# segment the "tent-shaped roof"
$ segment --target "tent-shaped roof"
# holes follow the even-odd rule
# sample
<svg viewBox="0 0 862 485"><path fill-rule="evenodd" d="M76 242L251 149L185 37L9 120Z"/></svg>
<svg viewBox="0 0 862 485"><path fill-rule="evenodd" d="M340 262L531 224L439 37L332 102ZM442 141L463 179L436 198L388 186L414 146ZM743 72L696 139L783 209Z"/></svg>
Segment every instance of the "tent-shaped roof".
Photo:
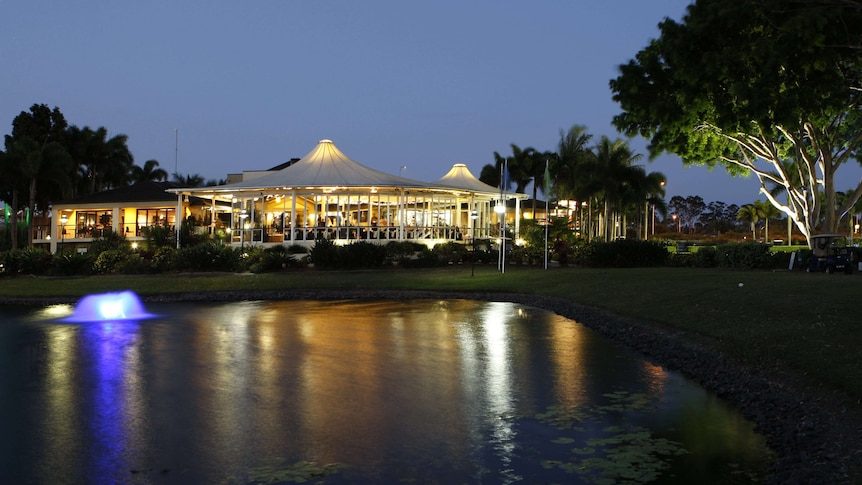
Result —
<svg viewBox="0 0 862 485"><path fill-rule="evenodd" d="M472 192L492 193L500 191L498 188L488 185L476 178L469 170L465 164L458 163L453 165L449 172L433 183L433 185L449 187Z"/></svg>
<svg viewBox="0 0 862 485"><path fill-rule="evenodd" d="M278 171L254 179L219 187L232 189L253 188L306 187L330 187L343 186L366 187L429 187L426 183L388 174L365 166L354 161L345 155L329 140L324 139L320 141L313 150L296 162Z"/></svg>

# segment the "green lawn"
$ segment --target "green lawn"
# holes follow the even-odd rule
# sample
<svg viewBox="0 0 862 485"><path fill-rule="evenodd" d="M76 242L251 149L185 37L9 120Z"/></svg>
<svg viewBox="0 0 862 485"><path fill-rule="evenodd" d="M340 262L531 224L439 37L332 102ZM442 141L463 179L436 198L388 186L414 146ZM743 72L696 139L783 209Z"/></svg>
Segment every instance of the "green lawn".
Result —
<svg viewBox="0 0 862 485"><path fill-rule="evenodd" d="M732 271L721 269L658 268L640 269L543 269L511 267L502 275L493 267L477 267L475 277L470 277L471 266L456 266L440 269L331 272L316 271L273 274L217 274L138 276L98 276L82 278L30 278L0 279L0 297L79 296L94 292L130 289L142 295L192 291L342 288L347 289L409 289L424 290L514 292L552 296L681 329L694 339L707 342L723 351L760 366L786 366L851 395L858 401L862 398L862 326L859 322L862 276L811 274L802 272Z"/></svg>

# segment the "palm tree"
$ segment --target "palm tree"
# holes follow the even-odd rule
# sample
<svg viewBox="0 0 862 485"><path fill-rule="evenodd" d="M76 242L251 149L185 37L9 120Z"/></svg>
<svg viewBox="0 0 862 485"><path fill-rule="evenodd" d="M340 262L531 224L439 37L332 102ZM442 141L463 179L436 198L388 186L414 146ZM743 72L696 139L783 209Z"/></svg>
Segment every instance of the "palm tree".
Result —
<svg viewBox="0 0 862 485"><path fill-rule="evenodd" d="M168 174L164 169L158 168L160 163L156 160L147 160L142 167L135 165L131 167L131 178L133 182L160 181L166 181L168 178Z"/></svg>
<svg viewBox="0 0 862 485"><path fill-rule="evenodd" d="M622 228L623 222L621 215L626 203L631 201L632 196L638 191L632 187L643 177L643 168L631 165L636 161L640 159L642 155L633 153L629 147L626 141L619 139L612 141L604 135L595 149L596 157L591 179L593 183L601 188L601 192L604 197L604 227L603 234L607 242L621 234L616 228Z"/></svg>
<svg viewBox="0 0 862 485"><path fill-rule="evenodd" d="M538 189L542 187L546 167L550 167L551 161L556 158L556 154L552 152L540 152L534 149L530 154L529 169L530 167L530 177L533 183L532 188L532 219L536 220L536 202ZM544 194L547 200L549 194Z"/></svg>
<svg viewBox="0 0 862 485"><path fill-rule="evenodd" d="M641 173L633 186L634 192L633 207L638 215L640 213L641 205L643 204L643 230L644 239L648 239L649 215L649 207L652 206L654 211L658 212L664 216L667 212L667 205L664 199L665 193L666 178L664 174L660 172L647 172L641 169Z"/></svg>
<svg viewBox="0 0 862 485"><path fill-rule="evenodd" d="M108 138L108 131L103 126L93 131L90 127L79 128L73 125L69 130L69 145L72 156L79 168L80 181L79 186L79 194L88 194L128 185L134 164L132 155L127 145L128 136L121 134Z"/></svg>
<svg viewBox="0 0 862 485"><path fill-rule="evenodd" d="M574 125L565 134L561 129L557 155L550 168L556 190L560 192L559 197L580 200L586 200L584 189L583 167L592 161L594 156L586 144L591 140L592 135L586 133L586 126Z"/></svg>
<svg viewBox="0 0 862 485"><path fill-rule="evenodd" d="M175 172L172 176L172 181L176 182L183 185L184 187L188 187L192 188L197 187L202 187L206 185L207 181L202 175L198 174L188 174L184 176Z"/></svg>
<svg viewBox="0 0 862 485"><path fill-rule="evenodd" d="M594 163L595 155L587 145L593 136L586 132L586 127L579 125L574 125L566 132L561 130L557 156L551 160L550 172L554 183L554 194L560 199L589 202L586 206L587 216L585 221L580 206L578 212L582 226L582 232L589 239L592 235L592 219L593 197L598 189L592 186L589 176L589 168Z"/></svg>
<svg viewBox="0 0 862 485"><path fill-rule="evenodd" d="M492 164L487 164L480 170L479 180L488 185L495 187L500 187L500 170Z"/></svg>
<svg viewBox="0 0 862 485"><path fill-rule="evenodd" d="M764 220L765 227L764 242L770 241L769 234L769 221L780 216L781 212L780 210L770 203L758 200L753 203L758 212L759 217Z"/></svg>
<svg viewBox="0 0 862 485"><path fill-rule="evenodd" d="M752 236L753 240L756 240L755 224L759 221L760 213L757 208L754 204L746 204L739 208L737 215L737 219L741 221L749 223L752 232Z"/></svg>
<svg viewBox="0 0 862 485"><path fill-rule="evenodd" d="M535 149L531 147L522 149L515 144L510 144L513 155L509 157L503 157L497 152L493 153L495 161L494 168L496 170L498 179L504 165L507 167L509 180L503 182L515 182L515 193L525 193L526 188L533 179L533 156ZM512 186L507 186L503 188L508 191ZM486 173L485 167L479 175ZM486 172L490 175L490 169Z"/></svg>

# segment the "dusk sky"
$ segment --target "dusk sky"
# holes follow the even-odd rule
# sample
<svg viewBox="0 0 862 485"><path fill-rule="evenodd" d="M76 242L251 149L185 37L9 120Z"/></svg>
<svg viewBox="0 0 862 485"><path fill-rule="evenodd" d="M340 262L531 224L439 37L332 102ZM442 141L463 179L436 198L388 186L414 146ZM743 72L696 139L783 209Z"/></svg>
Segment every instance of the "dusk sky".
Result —
<svg viewBox="0 0 862 485"><path fill-rule="evenodd" d="M657 24L665 17L681 19L690 0L512 1L293 1L287 0L179 2L0 0L0 134L10 134L13 117L36 103L59 107L71 125L107 128L111 134L126 134L137 165L156 158L164 170L222 180L229 173L265 169L308 153L320 139L331 139L347 156L371 168L428 182L443 176L454 163L465 163L477 177L484 164L493 163L493 152L511 155L510 144L555 152L561 132L576 124L585 125L597 141L601 135L620 137L610 121L620 108L612 101L608 81L616 76L618 68L658 35ZM676 156L663 156L649 163L643 138L630 141L649 171L662 171L668 178L668 195L699 195L708 201L746 204L758 198L755 179L732 179L719 169L685 168Z"/></svg>

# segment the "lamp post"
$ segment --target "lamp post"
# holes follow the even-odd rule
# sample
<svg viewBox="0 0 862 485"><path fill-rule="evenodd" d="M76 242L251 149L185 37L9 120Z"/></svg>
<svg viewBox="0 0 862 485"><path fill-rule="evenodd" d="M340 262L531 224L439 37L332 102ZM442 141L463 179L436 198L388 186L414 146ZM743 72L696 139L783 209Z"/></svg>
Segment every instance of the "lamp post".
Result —
<svg viewBox="0 0 862 485"><path fill-rule="evenodd" d="M247 229L247 225L244 220L248 217L247 211L244 209L242 209L240 215L240 228L241 248L241 252L244 251L244 247L245 231Z"/></svg>
<svg viewBox="0 0 862 485"><path fill-rule="evenodd" d="M473 277L475 273L476 245L476 241L475 243L476 235L476 223L478 216L478 212L475 210L471 211L472 229L472 234L471 238L472 244L471 270L471 277Z"/></svg>
<svg viewBox="0 0 862 485"><path fill-rule="evenodd" d="M505 273L505 259L506 239L506 235L505 231L506 225L505 219L506 213L505 201L501 197L500 203L495 205L494 211L497 213L500 220L500 253L498 259L498 269L503 273Z"/></svg>
<svg viewBox="0 0 862 485"><path fill-rule="evenodd" d="M63 214L62 214L60 219L61 225L61 240L60 251L62 254L64 247L64 239L66 231L66 230L65 226L68 221L67 215Z"/></svg>

